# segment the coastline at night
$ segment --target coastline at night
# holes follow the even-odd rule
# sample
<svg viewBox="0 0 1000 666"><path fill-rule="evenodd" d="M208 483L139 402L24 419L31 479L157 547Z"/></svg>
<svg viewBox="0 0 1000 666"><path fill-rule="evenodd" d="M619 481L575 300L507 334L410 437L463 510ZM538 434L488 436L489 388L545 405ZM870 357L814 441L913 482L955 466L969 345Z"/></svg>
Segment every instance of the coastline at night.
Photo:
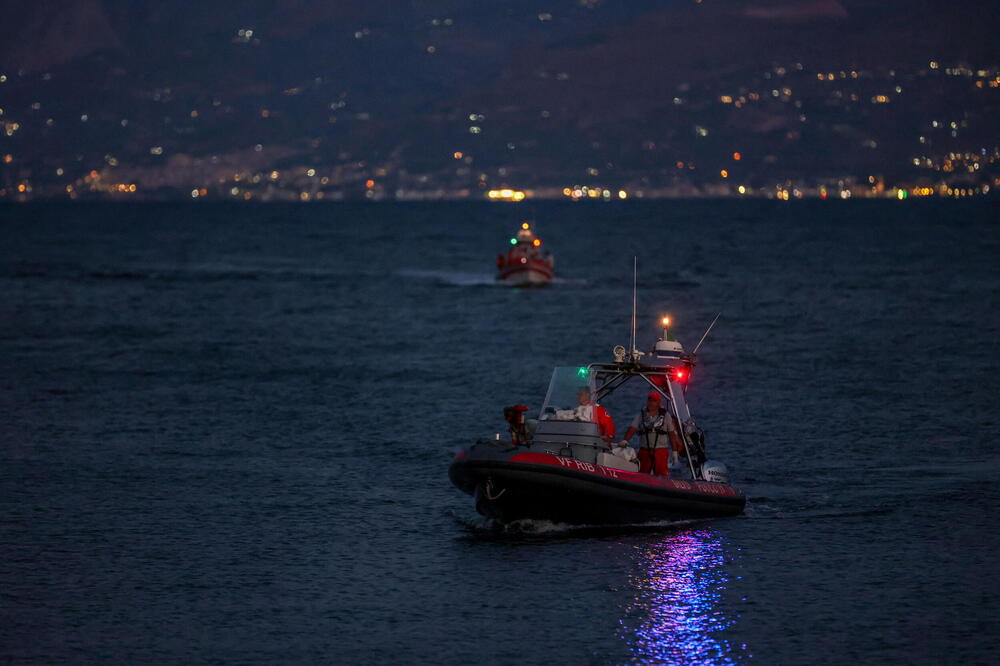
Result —
<svg viewBox="0 0 1000 666"><path fill-rule="evenodd" d="M444 2L392 9L345 4L251 2L239 10L190 13L187 4L140 12L93 0L65 9L38 7L8 12L7 40L0 54L0 200L82 199L295 201L508 199L505 190L527 200L652 198L961 198L990 196L1000 188L1000 61L991 45L997 18L987 3L952 11L943 3L807 2L635 2L563 2L547 8L526 0L479 11Z"/></svg>

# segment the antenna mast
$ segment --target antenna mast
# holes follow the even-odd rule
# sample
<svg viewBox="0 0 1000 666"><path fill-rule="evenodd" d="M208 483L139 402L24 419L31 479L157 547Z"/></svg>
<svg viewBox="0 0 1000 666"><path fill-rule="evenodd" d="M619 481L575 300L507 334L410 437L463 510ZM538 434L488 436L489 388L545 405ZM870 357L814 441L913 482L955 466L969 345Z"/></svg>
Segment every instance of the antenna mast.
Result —
<svg viewBox="0 0 1000 666"><path fill-rule="evenodd" d="M701 345L704 341L708 334L714 326L716 322L721 315L721 312L716 315L716 316L711 323L694 349L692 355L696 354Z"/></svg>
<svg viewBox="0 0 1000 666"><path fill-rule="evenodd" d="M630 346L630 355L634 357L636 351L636 320L637 316L636 312L637 304L636 296L637 274L637 256L634 256L633 277L633 291L632 314Z"/></svg>

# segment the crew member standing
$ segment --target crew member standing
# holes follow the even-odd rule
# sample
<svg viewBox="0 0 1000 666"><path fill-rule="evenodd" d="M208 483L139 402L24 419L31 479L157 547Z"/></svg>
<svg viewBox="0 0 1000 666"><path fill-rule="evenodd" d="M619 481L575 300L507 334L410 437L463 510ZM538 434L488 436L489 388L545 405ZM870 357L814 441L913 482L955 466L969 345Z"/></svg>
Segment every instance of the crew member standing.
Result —
<svg viewBox="0 0 1000 666"><path fill-rule="evenodd" d="M640 436L640 448L639 452L640 472L669 477L669 464L672 450L680 450L682 446L671 415L663 408L661 395L656 390L648 393L646 407L638 413L625 433L626 442L637 432Z"/></svg>

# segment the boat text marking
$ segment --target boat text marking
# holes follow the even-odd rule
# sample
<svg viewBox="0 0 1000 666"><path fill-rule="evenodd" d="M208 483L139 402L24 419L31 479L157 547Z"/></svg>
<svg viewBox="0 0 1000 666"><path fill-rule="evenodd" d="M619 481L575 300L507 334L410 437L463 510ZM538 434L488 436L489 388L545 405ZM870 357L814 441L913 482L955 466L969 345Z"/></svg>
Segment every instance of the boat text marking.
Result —
<svg viewBox="0 0 1000 666"><path fill-rule="evenodd" d="M555 458L563 467L575 467L577 469L592 472L598 472L606 476L613 478L618 478L617 470L571 458L565 458L560 456Z"/></svg>

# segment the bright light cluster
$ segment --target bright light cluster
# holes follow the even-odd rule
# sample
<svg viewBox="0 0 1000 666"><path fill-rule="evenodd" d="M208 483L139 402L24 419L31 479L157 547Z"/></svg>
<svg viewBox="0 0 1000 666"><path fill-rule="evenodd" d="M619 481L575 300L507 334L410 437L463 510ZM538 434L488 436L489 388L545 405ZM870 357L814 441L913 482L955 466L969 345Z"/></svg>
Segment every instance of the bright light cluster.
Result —
<svg viewBox="0 0 1000 666"><path fill-rule="evenodd" d="M487 192L487 197L491 200L519 202L525 199L527 195L525 191L504 188L502 189L492 189Z"/></svg>

